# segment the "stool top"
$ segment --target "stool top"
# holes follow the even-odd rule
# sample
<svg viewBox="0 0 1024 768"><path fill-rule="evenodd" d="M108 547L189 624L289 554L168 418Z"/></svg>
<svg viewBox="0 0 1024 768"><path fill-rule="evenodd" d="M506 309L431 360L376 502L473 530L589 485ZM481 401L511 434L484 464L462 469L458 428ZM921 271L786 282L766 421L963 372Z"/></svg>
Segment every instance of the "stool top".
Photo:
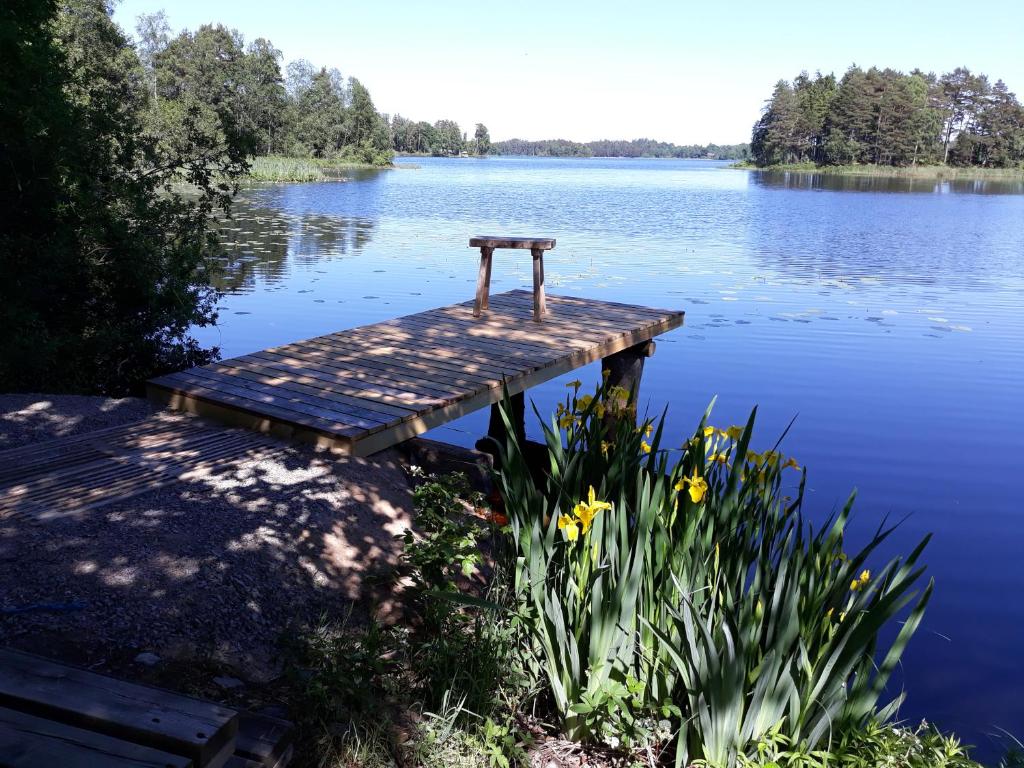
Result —
<svg viewBox="0 0 1024 768"><path fill-rule="evenodd" d="M476 236L469 239L469 247L480 247L549 250L554 248L556 242L554 238L497 237L493 236Z"/></svg>

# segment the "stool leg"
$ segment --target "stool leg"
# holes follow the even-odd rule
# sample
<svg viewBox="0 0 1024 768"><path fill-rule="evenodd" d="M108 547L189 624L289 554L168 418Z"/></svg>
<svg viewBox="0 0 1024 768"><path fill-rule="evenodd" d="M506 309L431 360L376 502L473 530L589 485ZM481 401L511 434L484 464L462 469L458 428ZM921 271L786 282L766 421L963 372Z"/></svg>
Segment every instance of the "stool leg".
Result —
<svg viewBox="0 0 1024 768"><path fill-rule="evenodd" d="M544 287L543 250L539 249L532 249L533 275L534 321L540 323L546 312L546 301Z"/></svg>
<svg viewBox="0 0 1024 768"><path fill-rule="evenodd" d="M482 309L488 309L489 299L489 286L491 274L491 267L493 248L487 247L481 247L481 257L473 316L480 317Z"/></svg>

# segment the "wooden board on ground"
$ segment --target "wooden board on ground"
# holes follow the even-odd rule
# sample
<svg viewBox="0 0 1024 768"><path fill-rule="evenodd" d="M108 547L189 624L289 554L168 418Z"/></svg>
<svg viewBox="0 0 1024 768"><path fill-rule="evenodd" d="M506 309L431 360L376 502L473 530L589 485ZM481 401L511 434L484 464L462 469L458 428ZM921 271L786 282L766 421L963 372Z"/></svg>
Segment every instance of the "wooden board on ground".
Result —
<svg viewBox="0 0 1024 768"><path fill-rule="evenodd" d="M29 522L43 522L76 515L182 480L196 479L236 462L272 456L286 449L273 441L239 430L226 430L181 414L161 413L147 420L0 451L0 520L10 516Z"/></svg>
<svg viewBox="0 0 1024 768"><path fill-rule="evenodd" d="M501 400L503 379L511 395L650 339L682 325L684 312L557 295L547 295L547 310L542 322L534 322L534 300L531 291L516 290L489 297L489 309L475 319L471 301L335 333L153 379L147 385L152 400L230 424L320 445L345 454L368 455Z"/></svg>
<svg viewBox="0 0 1024 768"><path fill-rule="evenodd" d="M237 713L222 706L151 687L129 683L64 665L37 656L0 648L0 706L40 718L185 757L199 768L221 768L234 752L239 720Z"/></svg>
<svg viewBox="0 0 1024 768"><path fill-rule="evenodd" d="M0 764L8 768L40 768L46 766L65 768L94 768L99 765L105 768L190 768L194 763L187 757L173 754L90 731L0 707Z"/></svg>

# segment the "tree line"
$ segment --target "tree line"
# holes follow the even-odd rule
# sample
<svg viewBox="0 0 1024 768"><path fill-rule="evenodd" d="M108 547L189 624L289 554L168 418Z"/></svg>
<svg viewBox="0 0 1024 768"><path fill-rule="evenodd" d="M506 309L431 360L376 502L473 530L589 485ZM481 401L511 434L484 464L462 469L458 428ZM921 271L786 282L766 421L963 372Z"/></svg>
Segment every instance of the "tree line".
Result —
<svg viewBox="0 0 1024 768"><path fill-rule="evenodd" d="M151 93L150 111L156 120L175 122L197 119L220 125L224 135L216 137L250 155L284 155L345 160L380 165L391 163L392 147L389 122L376 109L368 89L355 77L344 78L338 70L318 67L303 59L291 62L283 73L281 68L282 54L267 38L258 38L247 45L241 34L220 24L209 24L171 36L165 12L139 16L137 27L138 52Z"/></svg>
<svg viewBox="0 0 1024 768"><path fill-rule="evenodd" d="M962 66L940 76L915 69L908 74L893 69L850 67L841 79L828 75L800 73L791 83L780 79L752 131L751 152L758 166L807 162L823 165L873 164L895 166L945 163L961 166L1011 168L1024 166L1024 108L1002 80L995 82Z"/></svg>
<svg viewBox="0 0 1024 768"><path fill-rule="evenodd" d="M631 140L602 140L583 143L561 139L532 141L513 139L497 142L492 145L492 153L497 154L554 157L609 157L646 158L700 158L746 160L751 156L749 144L721 145L716 144L700 145L679 145L642 138Z"/></svg>

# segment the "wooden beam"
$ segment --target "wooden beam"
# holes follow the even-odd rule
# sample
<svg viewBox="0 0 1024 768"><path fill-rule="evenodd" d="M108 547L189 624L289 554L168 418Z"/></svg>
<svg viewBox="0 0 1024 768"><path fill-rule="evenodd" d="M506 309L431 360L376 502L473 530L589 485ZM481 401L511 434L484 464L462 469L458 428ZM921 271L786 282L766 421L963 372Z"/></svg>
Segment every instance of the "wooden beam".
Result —
<svg viewBox="0 0 1024 768"><path fill-rule="evenodd" d="M629 393L628 402L636 403L639 395L639 389L646 358L652 356L655 350L655 343L649 339L602 358L602 374L608 388L618 387ZM619 408L609 409L606 421L610 423L615 418L614 414L625 412L626 402L619 401Z"/></svg>
<svg viewBox="0 0 1024 768"><path fill-rule="evenodd" d="M195 764L188 757L174 754L91 731L62 724L43 718L0 707L0 764L7 768L94 768L99 765L105 768L190 768Z"/></svg>
<svg viewBox="0 0 1024 768"><path fill-rule="evenodd" d="M535 322L541 322L547 311L544 284L543 249L535 248L532 251L533 275L533 291L534 313L533 318Z"/></svg>
<svg viewBox="0 0 1024 768"><path fill-rule="evenodd" d="M26 713L186 757L192 760L198 768L220 768L233 752L238 725L238 714L221 706L150 687L137 685L56 663L41 657L0 648L0 705Z"/></svg>

